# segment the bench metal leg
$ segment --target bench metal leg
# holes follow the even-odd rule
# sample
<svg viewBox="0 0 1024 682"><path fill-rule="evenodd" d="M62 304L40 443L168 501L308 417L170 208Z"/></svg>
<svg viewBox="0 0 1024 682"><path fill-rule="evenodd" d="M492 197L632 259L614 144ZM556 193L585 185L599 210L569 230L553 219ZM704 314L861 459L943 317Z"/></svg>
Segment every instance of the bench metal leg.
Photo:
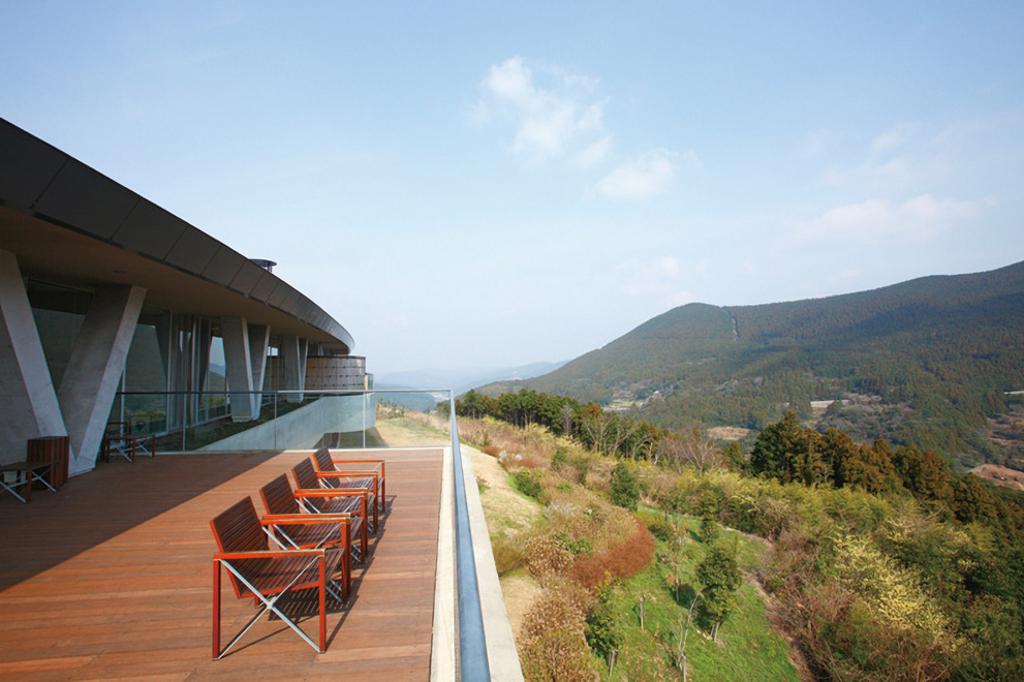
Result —
<svg viewBox="0 0 1024 682"><path fill-rule="evenodd" d="M24 485L24 483L20 483L16 480L13 484L9 485L4 481L2 476L0 476L0 486L24 504L28 502L21 494L19 494L15 488L20 485Z"/></svg>

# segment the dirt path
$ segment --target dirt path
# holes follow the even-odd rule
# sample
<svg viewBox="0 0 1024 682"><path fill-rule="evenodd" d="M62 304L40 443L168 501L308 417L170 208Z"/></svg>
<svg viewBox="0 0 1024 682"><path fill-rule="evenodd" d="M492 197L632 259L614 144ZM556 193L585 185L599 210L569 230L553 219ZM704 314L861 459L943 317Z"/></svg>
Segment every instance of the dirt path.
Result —
<svg viewBox="0 0 1024 682"><path fill-rule="evenodd" d="M789 650L789 659L793 664L802 680L809 682L814 682L815 678L808 661L795 639L784 625L776 600L766 592L759 578L756 574L744 571L743 578L753 587L765 606L766 615L773 630L787 643Z"/></svg>

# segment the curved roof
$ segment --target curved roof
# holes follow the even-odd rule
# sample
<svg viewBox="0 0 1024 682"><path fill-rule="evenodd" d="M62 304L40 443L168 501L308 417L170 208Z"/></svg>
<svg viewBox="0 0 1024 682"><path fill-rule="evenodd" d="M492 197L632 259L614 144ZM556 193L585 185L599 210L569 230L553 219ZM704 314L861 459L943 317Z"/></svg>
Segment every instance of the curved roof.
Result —
<svg viewBox="0 0 1024 682"><path fill-rule="evenodd" d="M344 327L309 298L278 277L216 239L90 167L0 117L0 247L16 253L24 273L70 278L91 284L136 284L148 288L147 301L183 312L211 315L239 315L258 323L270 324L274 333L292 333L351 353L355 341Z"/></svg>

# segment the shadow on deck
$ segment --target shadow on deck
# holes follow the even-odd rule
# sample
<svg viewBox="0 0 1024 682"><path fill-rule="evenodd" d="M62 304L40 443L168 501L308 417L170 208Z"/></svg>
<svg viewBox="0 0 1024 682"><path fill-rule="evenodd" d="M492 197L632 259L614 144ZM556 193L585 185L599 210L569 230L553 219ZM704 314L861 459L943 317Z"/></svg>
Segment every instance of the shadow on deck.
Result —
<svg viewBox="0 0 1024 682"><path fill-rule="evenodd" d="M307 456L297 452L167 456L102 466L94 472L71 480L59 494L39 493L30 505L0 499L0 523L5 541L0 545L0 602L5 616L0 621L0 676L24 679L109 679L153 676L170 680L215 676L292 678L358 676L382 679L425 679L429 677L442 456L439 448L373 451L388 460L388 505L381 535L373 540L366 567L355 565L352 596L344 607L333 609L327 623L331 637L326 654L317 654L277 620L263 620L226 659L211 662L211 556L215 549L208 520L247 494L258 502L257 488ZM253 613L252 601L235 599L226 580L222 590L224 635L238 629ZM306 607L299 598L288 607L299 613Z"/></svg>

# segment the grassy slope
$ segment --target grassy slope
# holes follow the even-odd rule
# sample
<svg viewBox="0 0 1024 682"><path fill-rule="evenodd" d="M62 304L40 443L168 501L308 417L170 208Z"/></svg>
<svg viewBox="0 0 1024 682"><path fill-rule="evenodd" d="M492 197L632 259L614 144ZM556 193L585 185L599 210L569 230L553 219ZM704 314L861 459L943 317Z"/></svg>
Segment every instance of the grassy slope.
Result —
<svg viewBox="0 0 1024 682"><path fill-rule="evenodd" d="M669 556L678 563L677 574L683 585L678 603L666 577L669 570L664 562L656 562L644 571L618 586L613 593L612 602L618 615L617 622L624 634L624 642L612 680L677 679L678 674L672 667L672 651L677 645L681 622L685 623L695 581L696 567L703 555L704 546L697 541L698 520L684 516L680 525L686 532L682 547L674 550L662 541L657 542L659 557ZM768 620L763 602L752 585L745 581L738 590L736 610L720 629L718 643L713 642L692 624L686 646L691 678L698 680L800 680L797 671L790 661L788 646L773 630ZM736 542L738 562L742 570L749 571L757 568L764 550L764 544L729 529L721 533L720 541L729 546ZM646 594L645 628L641 631L637 606L641 594Z"/></svg>
<svg viewBox="0 0 1024 682"><path fill-rule="evenodd" d="M617 622L624 634L624 643L613 675L609 679L605 664L594 656L597 667L605 672L605 680L678 679L678 674L673 666L671 650L677 639L680 622L685 622L690 592L683 588L679 604L666 580L667 565L656 559L647 569L617 585L612 596ZM715 643L691 626L687 647L691 679L702 680L799 680L798 675L788 656L788 646L771 627L761 598L751 584L745 581L737 592L737 609L720 630L720 641ZM536 501L519 493L507 473L492 459L470 447L472 453L479 455L477 477L485 483L482 501L492 535L524 529L530 518L539 518L540 508ZM681 516L679 528L685 531L681 545L674 549L664 542L658 542L658 556L679 562L677 574L685 585L694 585L696 567L703 555L704 547L698 540L698 520ZM378 419L377 429L389 445L425 444L445 438L447 434L417 419ZM524 569L501 577L506 603L512 617L518 621L539 589ZM731 545L735 542L740 569L750 571L758 568L765 546L762 542L731 530L722 530L720 541ZM648 594L644 629L640 628L636 607L641 594Z"/></svg>

